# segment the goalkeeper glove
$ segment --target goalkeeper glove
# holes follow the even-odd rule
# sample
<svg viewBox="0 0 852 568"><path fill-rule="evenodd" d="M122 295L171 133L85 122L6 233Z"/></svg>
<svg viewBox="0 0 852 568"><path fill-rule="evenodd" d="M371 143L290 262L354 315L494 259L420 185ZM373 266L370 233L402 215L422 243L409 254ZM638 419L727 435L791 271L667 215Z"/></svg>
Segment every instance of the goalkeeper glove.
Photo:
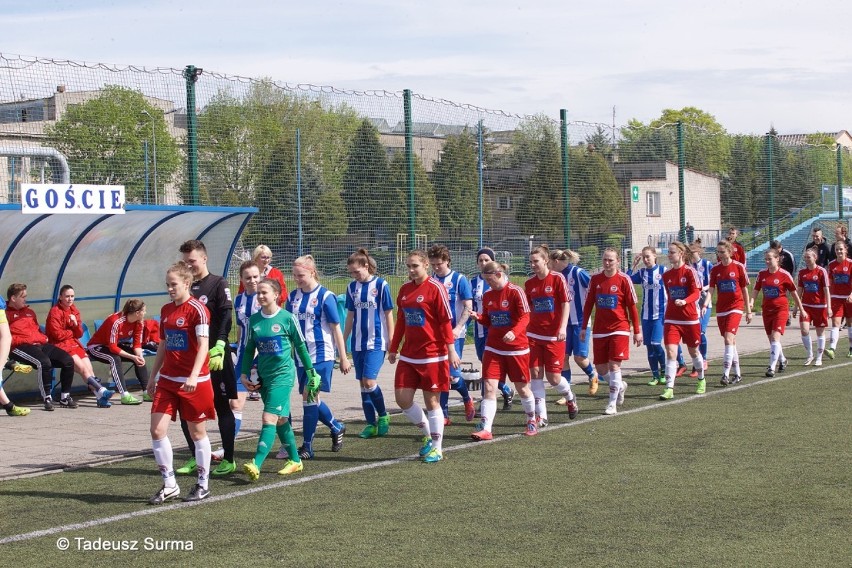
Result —
<svg viewBox="0 0 852 568"><path fill-rule="evenodd" d="M315 369L307 369L306 374L307 379L306 386L308 397L308 402L313 402L315 399L320 389L321 381L320 375L316 371Z"/></svg>
<svg viewBox="0 0 852 568"><path fill-rule="evenodd" d="M223 368L223 364L225 352L224 348L226 344L223 340L218 340L215 345L215 346L209 349L209 362L208 366L210 371L221 371Z"/></svg>

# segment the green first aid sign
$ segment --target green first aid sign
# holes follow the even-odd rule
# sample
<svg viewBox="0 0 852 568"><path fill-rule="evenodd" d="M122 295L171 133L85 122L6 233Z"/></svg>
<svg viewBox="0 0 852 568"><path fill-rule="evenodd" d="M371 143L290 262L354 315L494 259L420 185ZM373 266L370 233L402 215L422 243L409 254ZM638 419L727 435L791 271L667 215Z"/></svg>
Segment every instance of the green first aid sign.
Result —
<svg viewBox="0 0 852 568"><path fill-rule="evenodd" d="M632 188L632 201L634 202L638 202L639 200L639 186L637 185L633 185Z"/></svg>

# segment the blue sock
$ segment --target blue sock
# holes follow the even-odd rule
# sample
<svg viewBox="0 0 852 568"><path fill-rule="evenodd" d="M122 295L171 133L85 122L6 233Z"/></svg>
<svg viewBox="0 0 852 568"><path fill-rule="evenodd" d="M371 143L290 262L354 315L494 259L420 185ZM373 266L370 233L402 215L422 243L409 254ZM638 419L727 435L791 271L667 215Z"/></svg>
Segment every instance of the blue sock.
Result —
<svg viewBox="0 0 852 568"><path fill-rule="evenodd" d="M685 366L685 362L681 345L678 345L677 359L678 365L679 367L683 367Z"/></svg>
<svg viewBox="0 0 852 568"><path fill-rule="evenodd" d="M367 424L376 425L376 409L374 406L370 396L370 393L363 390L362 389L361 394L362 406Z"/></svg>
<svg viewBox="0 0 852 568"><path fill-rule="evenodd" d="M655 377L659 377L659 364L654 346L648 344L647 346L649 366L653 376Z"/></svg>
<svg viewBox="0 0 852 568"><path fill-rule="evenodd" d="M588 377L591 378L594 374L594 367L591 362L583 369L583 370Z"/></svg>
<svg viewBox="0 0 852 568"><path fill-rule="evenodd" d="M571 384L572 374L570 368L568 369L563 369L561 372L561 376L566 379L569 384Z"/></svg>
<svg viewBox="0 0 852 568"><path fill-rule="evenodd" d="M448 416L448 408L449 392L440 392L440 405L443 412L444 417L447 418Z"/></svg>
<svg viewBox="0 0 852 568"><path fill-rule="evenodd" d="M242 418L241 419L242 413L239 413L241 418L237 418L236 415L237 413L235 413L235 436L239 434L241 428Z"/></svg>
<svg viewBox="0 0 852 568"><path fill-rule="evenodd" d="M701 333L700 340L700 344L699 348L703 359L706 361L707 355L707 351L708 347L706 333Z"/></svg>
<svg viewBox="0 0 852 568"><path fill-rule="evenodd" d="M318 408L318 419L332 431L337 432L341 427L339 422L334 417L330 408L324 401L320 401Z"/></svg>
<svg viewBox="0 0 852 568"><path fill-rule="evenodd" d="M387 415L385 403L382 391L377 384L369 393L370 398L376 412L379 416L383 416Z"/></svg>
<svg viewBox="0 0 852 568"><path fill-rule="evenodd" d="M661 370L661 376L665 374L666 355L664 347L660 344L661 345L655 345L653 346L659 369Z"/></svg>
<svg viewBox="0 0 852 568"><path fill-rule="evenodd" d="M511 394L512 390L505 381L499 381L498 385L502 394L507 396Z"/></svg>
<svg viewBox="0 0 852 568"><path fill-rule="evenodd" d="M458 392L459 392L465 402L470 401L471 399L466 382L460 377L456 383L451 383L452 388Z"/></svg>
<svg viewBox="0 0 852 568"><path fill-rule="evenodd" d="M304 446L309 449L312 449L312 443L317 427L319 415L319 408L317 404L313 403L303 405L303 432Z"/></svg>

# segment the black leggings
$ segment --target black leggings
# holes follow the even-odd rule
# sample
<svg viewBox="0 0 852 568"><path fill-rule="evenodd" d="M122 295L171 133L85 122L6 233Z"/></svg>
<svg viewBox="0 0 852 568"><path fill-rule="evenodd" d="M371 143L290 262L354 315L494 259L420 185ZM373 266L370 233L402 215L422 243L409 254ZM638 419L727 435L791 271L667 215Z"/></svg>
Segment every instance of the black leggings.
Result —
<svg viewBox="0 0 852 568"><path fill-rule="evenodd" d="M118 392L123 395L125 391L122 381L123 375L122 368L123 358L119 355L114 353L105 345L95 345L87 349L89 355L92 359L105 363L109 366L112 380L116 385ZM134 372L143 390L147 389L148 378L149 374L146 366L138 366L133 363Z"/></svg>
<svg viewBox="0 0 852 568"><path fill-rule="evenodd" d="M50 397L53 378L53 368L59 369L60 375L61 393L66 394L70 392L74 376L74 362L71 356L60 348L50 344L24 344L13 349L10 353L10 357L19 362L32 366L41 376L39 387L40 393L43 399Z"/></svg>

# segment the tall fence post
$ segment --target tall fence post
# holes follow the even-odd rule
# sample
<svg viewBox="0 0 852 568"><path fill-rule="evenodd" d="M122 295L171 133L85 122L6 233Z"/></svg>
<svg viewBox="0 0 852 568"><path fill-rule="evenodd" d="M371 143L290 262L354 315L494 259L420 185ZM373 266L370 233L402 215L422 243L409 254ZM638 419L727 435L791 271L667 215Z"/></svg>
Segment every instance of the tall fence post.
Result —
<svg viewBox="0 0 852 568"><path fill-rule="evenodd" d="M150 204L150 187L149 166L149 162L148 141L143 139L144 164L145 164L144 170L145 184L145 204L148 205Z"/></svg>
<svg viewBox="0 0 852 568"><path fill-rule="evenodd" d="M302 194L301 189L301 156L300 133L300 129L297 127L295 134L296 158L296 184L297 192L298 214L298 240L299 254L300 258L304 254L303 249L304 239L302 218L303 220Z"/></svg>
<svg viewBox="0 0 852 568"><path fill-rule="evenodd" d="M478 174L479 210L479 248L481 249L484 245L484 224L483 220L484 214L484 200L483 189L484 185L483 178L483 121L481 118L478 123L478 162L477 166Z"/></svg>
<svg viewBox="0 0 852 568"><path fill-rule="evenodd" d="M564 233L565 247L571 249L570 201L569 174L569 166L567 109L560 109L560 132L561 160L563 195L563 201L564 215L563 220L564 226L563 231Z"/></svg>
<svg viewBox="0 0 852 568"><path fill-rule="evenodd" d="M837 197L838 217L841 221L844 215L843 208L843 184L842 161L842 146L838 143L836 150L837 170Z"/></svg>
<svg viewBox="0 0 852 568"><path fill-rule="evenodd" d="M414 248L415 244L416 224L415 195L414 163L413 144L412 121L411 90L406 88L403 92L404 98L404 121L405 143L405 150L409 195L409 212L410 222L409 235L410 249Z"/></svg>
<svg viewBox="0 0 852 568"><path fill-rule="evenodd" d="M686 234L685 187L684 175L685 165L685 149L683 129L683 125L682 121L678 121L676 130L677 134L678 156L678 178L679 200L679 240L684 243L687 241Z"/></svg>
<svg viewBox="0 0 852 568"><path fill-rule="evenodd" d="M198 157L197 134L197 123L195 89L195 84L202 72L202 69L189 64L185 69L183 75L186 81L187 105L187 164L188 182L190 194L190 205L199 205Z"/></svg>
<svg viewBox="0 0 852 568"><path fill-rule="evenodd" d="M767 133L765 137L767 160L767 178L769 198L769 233L768 237L771 242L775 237L775 224L774 189L773 164L773 143L771 133Z"/></svg>

